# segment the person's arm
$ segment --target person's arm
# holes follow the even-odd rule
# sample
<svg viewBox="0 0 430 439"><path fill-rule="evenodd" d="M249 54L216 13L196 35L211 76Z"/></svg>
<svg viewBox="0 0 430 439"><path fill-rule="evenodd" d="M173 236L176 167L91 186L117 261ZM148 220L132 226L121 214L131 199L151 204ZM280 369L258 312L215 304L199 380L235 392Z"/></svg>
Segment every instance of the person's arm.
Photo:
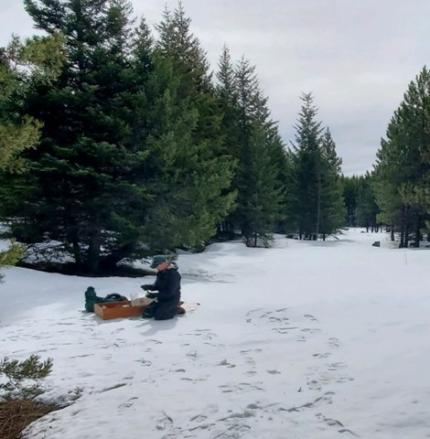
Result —
<svg viewBox="0 0 430 439"><path fill-rule="evenodd" d="M146 284L141 286L141 288L144 290L153 291L158 290L158 288L156 284Z"/></svg>
<svg viewBox="0 0 430 439"><path fill-rule="evenodd" d="M143 289L149 291L155 291L160 290L160 281L158 273L155 282L152 284L145 284L140 287Z"/></svg>

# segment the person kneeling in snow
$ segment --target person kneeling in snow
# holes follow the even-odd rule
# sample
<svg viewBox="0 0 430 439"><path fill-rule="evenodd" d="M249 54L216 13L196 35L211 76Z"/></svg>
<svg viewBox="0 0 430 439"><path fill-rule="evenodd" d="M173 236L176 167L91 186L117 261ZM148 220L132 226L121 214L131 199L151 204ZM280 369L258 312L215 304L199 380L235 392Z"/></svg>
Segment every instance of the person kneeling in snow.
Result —
<svg viewBox="0 0 430 439"><path fill-rule="evenodd" d="M180 306L181 291L180 289L181 277L178 271L177 265L166 257L167 256L154 256L152 261L151 268L155 268L157 272L156 280L154 284L141 285L141 288L148 291L154 291L146 293L146 297L157 300L144 309L143 318L155 318L155 320L165 320L173 318L176 314L183 314L185 311Z"/></svg>

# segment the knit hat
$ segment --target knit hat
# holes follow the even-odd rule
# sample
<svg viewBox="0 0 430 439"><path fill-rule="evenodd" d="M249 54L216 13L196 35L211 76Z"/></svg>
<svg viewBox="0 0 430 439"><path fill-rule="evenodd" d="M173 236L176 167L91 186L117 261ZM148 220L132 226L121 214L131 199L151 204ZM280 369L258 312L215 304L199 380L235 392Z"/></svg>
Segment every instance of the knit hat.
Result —
<svg viewBox="0 0 430 439"><path fill-rule="evenodd" d="M154 255L152 259L151 265L150 267L154 269L158 267L160 264L168 261L168 259L166 256L162 255Z"/></svg>

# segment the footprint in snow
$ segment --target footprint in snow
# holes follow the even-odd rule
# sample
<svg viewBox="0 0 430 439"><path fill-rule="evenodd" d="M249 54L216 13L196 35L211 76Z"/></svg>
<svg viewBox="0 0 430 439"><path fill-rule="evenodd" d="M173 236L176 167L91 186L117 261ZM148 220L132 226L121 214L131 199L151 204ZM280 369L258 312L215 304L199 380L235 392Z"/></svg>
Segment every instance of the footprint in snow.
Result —
<svg viewBox="0 0 430 439"><path fill-rule="evenodd" d="M311 314L305 314L304 317L309 320L312 321L318 322L318 319Z"/></svg>
<svg viewBox="0 0 430 439"><path fill-rule="evenodd" d="M230 363L225 359L223 360L219 363L216 365L221 366L225 366L229 368L234 368L237 366L234 364Z"/></svg>
<svg viewBox="0 0 430 439"><path fill-rule="evenodd" d="M317 353L313 354L313 357L323 359L325 359L332 355L332 353L328 352L324 353Z"/></svg>
<svg viewBox="0 0 430 439"><path fill-rule="evenodd" d="M143 359L140 359L136 360L136 362L141 364L143 366L148 367L152 366L152 362L148 360Z"/></svg>
<svg viewBox="0 0 430 439"><path fill-rule="evenodd" d="M125 402L119 405L118 408L122 409L126 409L131 407L133 406L135 401L139 399L138 397L132 397Z"/></svg>
<svg viewBox="0 0 430 439"><path fill-rule="evenodd" d="M347 433L355 437L360 437L356 433L351 430L347 428L345 428L344 424L340 421L336 419L327 417L325 416L321 413L317 413L315 416L323 422L328 426L330 427L339 428L337 431L342 434Z"/></svg>
<svg viewBox="0 0 430 439"><path fill-rule="evenodd" d="M332 337L328 339L328 345L333 348L338 348L340 347L340 343L339 339L335 337Z"/></svg>

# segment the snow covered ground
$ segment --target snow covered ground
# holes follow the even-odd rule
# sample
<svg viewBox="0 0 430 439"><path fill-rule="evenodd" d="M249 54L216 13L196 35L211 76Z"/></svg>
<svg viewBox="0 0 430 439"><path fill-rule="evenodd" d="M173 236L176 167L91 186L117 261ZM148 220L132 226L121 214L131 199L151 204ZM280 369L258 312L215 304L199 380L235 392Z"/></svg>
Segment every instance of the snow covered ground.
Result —
<svg viewBox="0 0 430 439"><path fill-rule="evenodd" d="M328 439L351 437L378 439L419 439L430 437L430 349L430 250L401 250L390 248L384 234L367 234L351 229L339 239L323 243L303 242L278 238L273 249L248 249L240 243L215 244L202 254L180 256L178 262L183 278L183 296L186 301L202 303L197 311L167 322L128 319L102 322L93 315L82 313L84 289L92 284L101 295L113 292L130 295L140 292L139 285L150 280L116 278L92 279L43 273L15 268L5 270L5 283L0 286L0 354L22 359L33 353L54 358L54 371L47 381L48 397L70 396L78 387L82 395L75 403L36 422L27 432L30 439L139 438L189 438ZM371 243L378 239L384 242L381 248L372 247Z"/></svg>

